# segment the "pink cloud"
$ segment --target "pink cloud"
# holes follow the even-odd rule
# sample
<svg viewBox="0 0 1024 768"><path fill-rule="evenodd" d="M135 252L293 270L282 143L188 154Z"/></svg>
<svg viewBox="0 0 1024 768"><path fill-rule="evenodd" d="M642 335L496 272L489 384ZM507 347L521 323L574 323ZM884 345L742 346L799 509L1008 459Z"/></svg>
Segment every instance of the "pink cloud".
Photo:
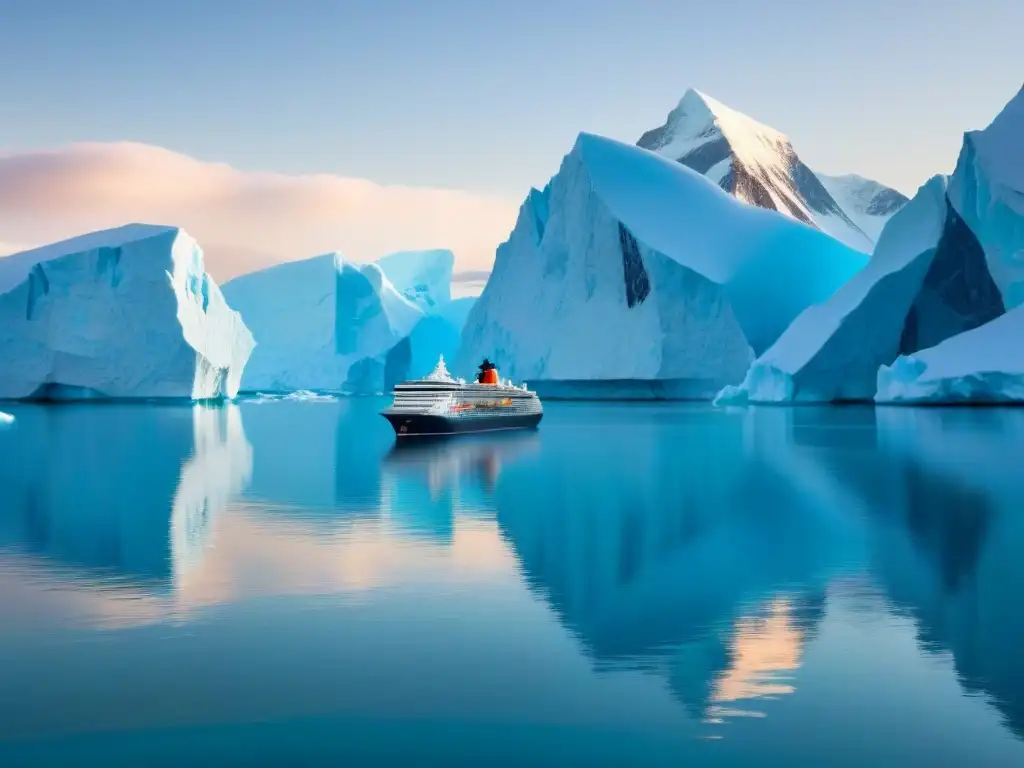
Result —
<svg viewBox="0 0 1024 768"><path fill-rule="evenodd" d="M487 269L493 261L496 246L506 238L514 223L519 202L497 197L454 190L380 185L370 181L323 174L292 176L274 173L240 171L228 165L201 161L163 148L137 143L80 143L53 150L0 155L0 241L39 244L134 221L182 226L203 245L210 271L219 281L272 264L336 250L357 261L371 260L394 250L445 247L455 251L458 269Z"/></svg>

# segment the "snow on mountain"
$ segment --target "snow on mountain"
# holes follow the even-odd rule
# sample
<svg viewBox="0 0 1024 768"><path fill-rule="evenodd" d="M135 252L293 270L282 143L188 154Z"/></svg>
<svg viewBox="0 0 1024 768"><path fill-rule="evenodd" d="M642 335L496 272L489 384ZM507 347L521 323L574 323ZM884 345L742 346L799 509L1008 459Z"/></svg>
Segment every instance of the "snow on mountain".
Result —
<svg viewBox="0 0 1024 768"><path fill-rule="evenodd" d="M693 380L706 397L720 384L739 381L753 354L767 348L797 314L810 304L825 299L867 262L863 255L809 227L785 217L739 203L706 178L655 153L583 133L546 189L530 191L509 240L499 247L492 276L466 322L456 369L468 374L485 355L513 378L556 380L662 379Z"/></svg>
<svg viewBox="0 0 1024 768"><path fill-rule="evenodd" d="M979 352L956 362L953 357L966 351L971 339L998 349L996 342L1015 326L1009 322L992 322L1024 300L1024 167L1020 136L1024 136L1024 99L1019 93L987 130L967 134L953 177L934 177L885 226L869 266L823 304L808 308L764 355L752 365L741 385L723 390L718 402L824 401L873 398L882 384L885 399L934 398L993 398L1001 366L978 377L978 365L992 365L992 357ZM921 366L931 360L943 362L938 372L929 373ZM1005 383L999 385L1003 391L1016 391ZM952 342L962 333L968 342ZM1013 358L1008 357L1005 366L1014 367Z"/></svg>
<svg viewBox="0 0 1024 768"><path fill-rule="evenodd" d="M242 383L246 391L343 391L357 393L384 391L398 380L430 372L441 353L454 354L461 325L456 327L463 303L450 300L450 279L454 258L450 251L410 251L388 255L375 263L360 265L348 263L337 253L286 263L233 279L224 286L225 294L250 322L257 345Z"/></svg>
<svg viewBox="0 0 1024 768"><path fill-rule="evenodd" d="M818 172L817 178L837 203L862 232L866 234L873 243L877 243L883 228L888 220L908 202L908 198L895 190L874 181L855 174L849 174L838 176L828 176Z"/></svg>
<svg viewBox="0 0 1024 768"><path fill-rule="evenodd" d="M857 198L852 201L836 199L826 183L800 160L787 137L778 131L734 110L698 91L689 89L661 127L646 132L636 144L677 161L705 175L733 196L747 203L777 211L822 230L855 249L870 253L880 228L877 217L888 218L899 206L895 205L903 196L892 190L881 198L875 214L860 213ZM888 189L874 182L881 192ZM849 185L839 185L844 192Z"/></svg>
<svg viewBox="0 0 1024 768"><path fill-rule="evenodd" d="M900 357L890 366L883 366L878 370L876 402L1024 402L1024 305L976 328L949 338L936 346L910 355Z"/></svg>
<svg viewBox="0 0 1024 768"><path fill-rule="evenodd" d="M238 313L229 308L215 282L204 271L202 250L190 236L178 228L136 224L92 233L0 259L0 398L176 398L213 399L236 396L242 373L253 347L252 336Z"/></svg>

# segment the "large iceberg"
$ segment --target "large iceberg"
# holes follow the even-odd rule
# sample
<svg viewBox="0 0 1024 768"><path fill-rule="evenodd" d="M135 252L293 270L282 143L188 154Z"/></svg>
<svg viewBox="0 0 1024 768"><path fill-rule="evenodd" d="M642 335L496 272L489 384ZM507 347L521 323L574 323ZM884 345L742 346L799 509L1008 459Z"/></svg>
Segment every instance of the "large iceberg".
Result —
<svg viewBox="0 0 1024 768"><path fill-rule="evenodd" d="M887 382L916 377L922 351L993 321L1024 298L1024 151L1019 137L1024 135L1024 90L985 131L967 134L957 167L951 178L937 176L925 184L909 204L894 215L883 231L870 264L826 302L808 308L751 367L741 385L720 392L719 402L755 402L871 400L876 394L881 368L904 356ZM940 348L942 357L965 348L960 343ZM966 360L954 369L964 372L973 364ZM1008 124L1016 125L1015 143Z"/></svg>
<svg viewBox="0 0 1024 768"><path fill-rule="evenodd" d="M467 319L456 369L466 374L484 356L494 360L506 375L529 380L685 380L694 396L711 397L721 385L739 381L753 356L765 350L804 308L829 296L864 265L868 258L813 228L772 211L744 205L697 172L647 150L583 133L546 189L530 191L508 241L499 247L490 281Z"/></svg>
<svg viewBox="0 0 1024 768"><path fill-rule="evenodd" d="M466 309L466 301L451 301L450 286L454 257L450 251L411 251L388 255L375 263L359 265L347 262L337 253L286 263L236 278L223 286L226 297L246 317L258 344L244 375L243 388L248 391L282 391L305 390L362 393L381 392L404 378L428 373L442 353L454 354Z"/></svg>
<svg viewBox="0 0 1024 768"><path fill-rule="evenodd" d="M891 366L882 366L878 371L876 401L884 403L913 402L1024 402L1024 306L1021 306L975 329L950 338L936 346L911 355L899 357Z"/></svg>
<svg viewBox="0 0 1024 768"><path fill-rule="evenodd" d="M215 282L205 273L202 250L188 234L175 227L135 224L89 234L0 259L0 398L78 399L87 398L188 398L203 400L236 396L242 373L253 347L253 338L238 313L229 308Z"/></svg>

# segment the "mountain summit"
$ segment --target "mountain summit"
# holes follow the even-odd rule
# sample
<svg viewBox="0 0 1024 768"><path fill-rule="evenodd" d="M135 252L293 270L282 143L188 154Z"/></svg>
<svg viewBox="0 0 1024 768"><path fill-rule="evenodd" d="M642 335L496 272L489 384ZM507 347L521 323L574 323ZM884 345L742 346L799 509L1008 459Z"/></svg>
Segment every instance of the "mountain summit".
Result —
<svg viewBox="0 0 1024 768"><path fill-rule="evenodd" d="M668 116L664 125L643 134L636 145L656 152L702 173L736 198L753 205L777 211L808 224L863 252L871 252L884 222L908 200L899 193L870 180L860 180L878 188L873 195L883 194L880 203L874 206L862 200L864 187L841 177L845 183L817 175L800 160L786 135L743 114L694 89L689 89Z"/></svg>

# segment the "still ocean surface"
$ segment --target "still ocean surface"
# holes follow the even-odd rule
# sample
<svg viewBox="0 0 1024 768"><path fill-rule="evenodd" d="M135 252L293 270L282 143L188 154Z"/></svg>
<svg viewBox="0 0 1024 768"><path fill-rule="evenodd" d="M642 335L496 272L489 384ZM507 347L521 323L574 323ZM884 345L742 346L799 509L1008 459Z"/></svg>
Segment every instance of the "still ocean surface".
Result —
<svg viewBox="0 0 1024 768"><path fill-rule="evenodd" d="M4 406L17 420L0 428L0 765L403 765L1024 766L1024 409L774 408L727 410L692 404L549 404L539 432L471 437L399 449L374 397L333 400L265 398L219 408L142 405Z"/></svg>

